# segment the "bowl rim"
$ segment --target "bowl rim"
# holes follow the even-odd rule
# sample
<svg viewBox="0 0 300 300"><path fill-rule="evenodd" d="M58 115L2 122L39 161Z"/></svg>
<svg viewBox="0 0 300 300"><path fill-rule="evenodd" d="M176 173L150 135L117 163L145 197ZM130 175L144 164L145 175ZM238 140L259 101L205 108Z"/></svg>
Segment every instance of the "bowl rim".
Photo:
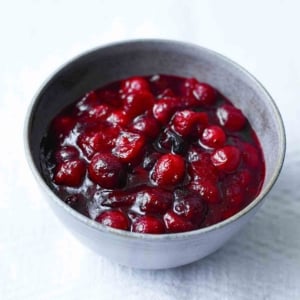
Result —
<svg viewBox="0 0 300 300"><path fill-rule="evenodd" d="M182 41L167 39L147 39L138 39L126 40L110 43L95 47L74 57L58 67L49 75L34 95L28 108L25 119L23 135L26 159L33 174L39 185L53 201L75 219L80 222L94 229L95 230L125 238L139 239L144 240L171 240L188 238L214 231L236 221L248 213L262 201L264 197L268 194L278 177L282 168L284 161L286 149L286 136L283 121L277 105L271 96L261 83L251 73L235 62L223 55L215 51L199 45ZM81 214L62 201L52 190L47 184L35 166L30 148L30 130L33 118L33 114L39 102L39 100L43 92L56 76L68 66L83 58L93 53L106 49L128 45L150 44L156 43L188 47L205 52L215 58L233 66L244 76L259 88L263 96L268 102L272 109L279 128L279 154L277 163L268 183L260 192L256 198L244 208L233 216L213 225L195 230L177 233L155 234L150 234L138 233L117 229L103 225Z"/></svg>

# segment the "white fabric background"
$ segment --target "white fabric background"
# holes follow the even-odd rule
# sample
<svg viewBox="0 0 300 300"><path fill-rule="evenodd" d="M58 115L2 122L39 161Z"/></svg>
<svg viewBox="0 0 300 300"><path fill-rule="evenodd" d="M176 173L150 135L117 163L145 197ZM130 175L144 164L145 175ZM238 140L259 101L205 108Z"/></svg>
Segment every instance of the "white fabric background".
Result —
<svg viewBox="0 0 300 300"><path fill-rule="evenodd" d="M299 36L300 20L300 1L237 1L231 0L221 1L105 1L66 1L1 1L0 16L1 57L0 62L0 269L0 299L44 300L51 299L141 299L145 300L192 299L300 299L300 133L300 40ZM215 50L233 59L254 74L267 88L279 106L285 123L288 143L286 160L281 176L270 194L266 203L249 226L218 252L203 260L187 266L171 270L155 271L143 271L122 267L91 252L82 245L61 225L40 195L24 158L22 134L24 114L33 95L44 80L64 62L83 51L108 42L140 37L151 37L175 39L196 43Z"/></svg>

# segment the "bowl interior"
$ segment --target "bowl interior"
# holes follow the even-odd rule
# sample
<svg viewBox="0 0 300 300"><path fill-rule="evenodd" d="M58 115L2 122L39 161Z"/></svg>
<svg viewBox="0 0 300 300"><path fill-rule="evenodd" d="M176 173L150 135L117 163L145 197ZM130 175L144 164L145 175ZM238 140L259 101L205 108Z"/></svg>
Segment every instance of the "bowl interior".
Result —
<svg viewBox="0 0 300 300"><path fill-rule="evenodd" d="M263 149L266 165L266 176L262 193L266 192L274 182L280 170L284 154L284 132L280 116L271 98L258 82L244 70L234 63L220 55L201 47L175 42L155 40L148 40L123 43L97 49L75 59L66 65L55 74L41 90L34 101L29 117L27 126L30 154L36 169L42 175L39 158L40 144L42 139L52 118L64 107L75 101L89 91L110 82L135 75L167 74L185 77L194 77L201 81L206 82L214 86L244 112L257 134Z"/></svg>

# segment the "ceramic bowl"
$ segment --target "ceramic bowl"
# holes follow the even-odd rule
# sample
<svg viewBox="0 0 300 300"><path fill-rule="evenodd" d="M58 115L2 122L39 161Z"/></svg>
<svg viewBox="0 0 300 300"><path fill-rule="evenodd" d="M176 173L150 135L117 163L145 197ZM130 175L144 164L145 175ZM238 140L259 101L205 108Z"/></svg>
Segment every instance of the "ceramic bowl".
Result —
<svg viewBox="0 0 300 300"><path fill-rule="evenodd" d="M118 43L95 49L72 60L50 77L37 94L30 106L25 126L25 146L28 162L37 181L54 212L66 227L70 229L83 244L91 248L101 255L121 264L133 267L151 269L158 269L174 267L190 263L200 259L210 254L222 246L244 226L255 214L261 206L279 174L283 163L285 151L285 137L283 124L279 112L270 95L257 80L240 66L223 56L212 51L198 46L180 42L164 40L139 40ZM107 227L83 216L60 200L47 184L43 177L40 162L40 144L43 137L51 120L61 109L89 91L110 82L135 75L149 75L158 73L174 75L185 77L194 77L215 87L245 113L256 132L261 143L265 158L266 170L265 180L261 191L254 201L237 214L224 221L209 227L184 233L157 235L132 233Z"/></svg>

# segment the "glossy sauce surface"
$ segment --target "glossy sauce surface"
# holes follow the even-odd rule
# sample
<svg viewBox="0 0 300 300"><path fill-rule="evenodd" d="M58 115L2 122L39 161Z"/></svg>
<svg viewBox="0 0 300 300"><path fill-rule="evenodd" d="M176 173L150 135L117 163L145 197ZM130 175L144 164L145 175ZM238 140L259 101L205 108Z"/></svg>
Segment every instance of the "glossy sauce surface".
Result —
<svg viewBox="0 0 300 300"><path fill-rule="evenodd" d="M193 230L217 223L233 215L249 204L259 193L264 179L265 171L264 159L258 139L250 124L241 111L233 106L231 102L209 85L192 78L184 78L165 75L156 75L145 77L134 77L119 81L89 92L76 102L62 111L52 122L43 140L41 147L41 163L46 180L63 201L81 213L105 225L121 229L144 233L173 233Z"/></svg>

